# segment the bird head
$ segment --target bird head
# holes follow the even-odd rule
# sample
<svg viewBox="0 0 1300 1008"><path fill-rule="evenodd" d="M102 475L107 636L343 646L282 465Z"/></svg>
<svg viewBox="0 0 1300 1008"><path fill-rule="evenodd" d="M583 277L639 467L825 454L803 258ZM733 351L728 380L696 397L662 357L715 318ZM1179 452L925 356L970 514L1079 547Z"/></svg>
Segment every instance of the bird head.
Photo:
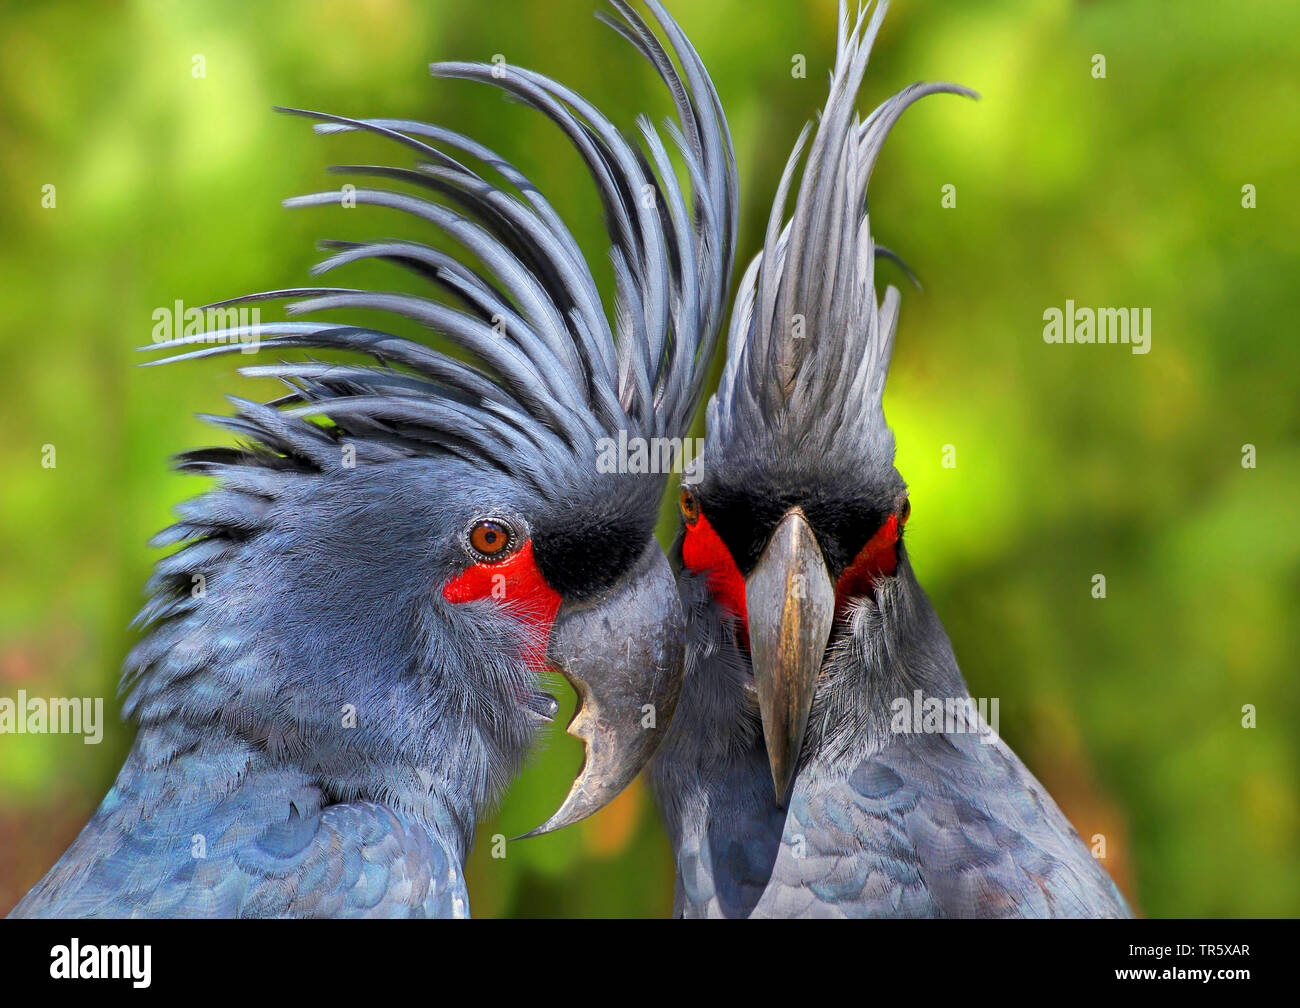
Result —
<svg viewBox="0 0 1300 1008"><path fill-rule="evenodd" d="M829 649L856 606L885 588L906 561L902 537L911 510L906 484L894 464L895 443L881 403L893 344L900 295L892 286L878 301L873 277L878 250L869 231L865 190L882 142L903 111L919 97L939 91L972 94L950 84L919 84L906 88L861 120L854 108L871 46L887 8L884 2L850 20L842 2L836 60L828 99L814 131L806 127L787 163L769 221L764 246L742 280L730 327L725 370L711 403L698 484L681 489L683 567L704 577L712 599L730 621L750 666L778 803L784 805L794 779L812 702ZM786 220L786 203L801 163L802 173L792 215Z"/></svg>
<svg viewBox="0 0 1300 1008"><path fill-rule="evenodd" d="M241 374L284 381L290 394L267 404L235 399L235 416L207 418L237 435L240 447L189 452L180 467L217 478L215 490L181 507L181 520L155 540L181 549L160 563L139 621L152 629L128 660L128 713L142 724L221 725L267 746L336 795L397 800L432 788L446 793L462 825L500 793L558 703L538 687L547 668L568 678L581 700L569 730L586 744L586 759L560 809L533 833L551 831L590 814L614 798L647 762L674 711L682 674L682 612L675 582L653 535L666 475L605 471L600 462L604 441L681 437L698 404L720 321L734 247L735 181L729 136L713 86L681 29L652 1L659 31L623 3L609 22L653 64L672 94L677 119L670 127L691 182L687 199L658 132L643 119L639 147L582 97L534 71L467 63L435 64L434 76L485 82L547 115L569 137L590 170L609 230L616 281L615 303L608 312L575 239L533 183L508 161L469 137L430 124L307 113L320 133L370 132L417 151L416 167L351 166L340 171L399 182L400 188L348 188L350 200L414 216L456 244L464 256L416 241L328 242L320 274L372 259L405 268L423 287L415 293L312 286L248 296L212 306L223 313L288 300L283 321L229 324L147 348L183 350L166 361L244 350L310 349L341 358L248 365ZM393 335L382 322L393 317L429 330L429 342ZM335 190L285 201L292 207L339 205ZM350 321L314 318L346 312Z"/></svg>

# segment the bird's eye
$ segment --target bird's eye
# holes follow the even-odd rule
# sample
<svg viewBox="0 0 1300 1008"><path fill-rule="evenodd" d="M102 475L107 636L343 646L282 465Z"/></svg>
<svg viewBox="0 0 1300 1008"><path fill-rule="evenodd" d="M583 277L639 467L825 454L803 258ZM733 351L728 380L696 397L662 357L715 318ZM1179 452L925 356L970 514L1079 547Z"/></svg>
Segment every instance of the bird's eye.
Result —
<svg viewBox="0 0 1300 1008"><path fill-rule="evenodd" d="M679 501L680 510L683 518L688 525L694 525L701 515L699 505L694 495L689 489L683 489Z"/></svg>
<svg viewBox="0 0 1300 1008"><path fill-rule="evenodd" d="M486 562L496 562L505 558L511 552L512 538L509 528L499 520L488 519L478 521L470 528L468 537L471 548Z"/></svg>
<svg viewBox="0 0 1300 1008"><path fill-rule="evenodd" d="M911 507L909 498L905 498L899 515L899 524L901 525L905 524L910 516Z"/></svg>

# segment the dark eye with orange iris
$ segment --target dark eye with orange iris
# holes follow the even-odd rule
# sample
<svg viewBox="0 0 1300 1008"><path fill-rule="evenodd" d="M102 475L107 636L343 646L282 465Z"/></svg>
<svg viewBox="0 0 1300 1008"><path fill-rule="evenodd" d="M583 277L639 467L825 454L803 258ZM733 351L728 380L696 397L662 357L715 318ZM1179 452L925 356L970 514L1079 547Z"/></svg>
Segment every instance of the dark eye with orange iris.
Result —
<svg viewBox="0 0 1300 1008"><path fill-rule="evenodd" d="M693 493L689 490L683 489L680 498L680 507L681 513L685 521L689 525L694 525L700 516L700 511L698 503Z"/></svg>
<svg viewBox="0 0 1300 1008"><path fill-rule="evenodd" d="M484 520L475 524L470 530L469 541L472 548L486 560L491 561L502 559L508 554L511 538L509 530L500 522L492 520Z"/></svg>

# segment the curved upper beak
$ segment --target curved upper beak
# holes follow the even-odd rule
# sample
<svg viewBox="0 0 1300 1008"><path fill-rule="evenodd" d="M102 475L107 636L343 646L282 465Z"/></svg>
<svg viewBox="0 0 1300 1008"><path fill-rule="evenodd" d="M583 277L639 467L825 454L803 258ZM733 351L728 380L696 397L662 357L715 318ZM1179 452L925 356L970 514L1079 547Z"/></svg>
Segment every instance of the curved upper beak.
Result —
<svg viewBox="0 0 1300 1008"><path fill-rule="evenodd" d="M835 608L835 590L813 530L798 506L785 514L745 583L748 630L754 679L778 806L785 807L792 788L816 684L832 628Z"/></svg>
<svg viewBox="0 0 1300 1008"><path fill-rule="evenodd" d="M548 646L548 662L568 679L578 693L579 705L567 731L585 743L585 762L558 812L523 837L552 832L594 813L612 801L648 763L673 716L681 689L685 658L684 619L676 583L660 546L652 539L636 565L619 581L595 597L562 606L553 625Z"/></svg>

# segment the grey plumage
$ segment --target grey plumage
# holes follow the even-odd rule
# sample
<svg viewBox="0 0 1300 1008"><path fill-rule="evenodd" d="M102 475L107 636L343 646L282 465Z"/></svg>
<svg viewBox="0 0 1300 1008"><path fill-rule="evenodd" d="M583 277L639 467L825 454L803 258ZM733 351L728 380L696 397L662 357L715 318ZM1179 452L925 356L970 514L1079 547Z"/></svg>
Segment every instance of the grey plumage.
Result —
<svg viewBox="0 0 1300 1008"><path fill-rule="evenodd" d="M908 512L906 485L894 465L894 438L884 419L882 401L900 300L892 286L877 300L866 188L882 143L902 112L920 97L939 92L974 95L952 84L917 84L898 93L861 121L852 112L871 46L887 8L883 1L851 22L843 4L830 94L811 140L806 129L787 164L773 207L763 251L746 272L732 316L724 375L710 406L700 482L690 490L685 527L674 551L688 624L688 667L679 710L654 765L654 786L677 857L676 913L680 916L1115 916L1129 913L1123 898L1054 803L1010 749L970 719L939 733L902 734L892 722L896 701L915 696L962 702L969 696L946 634L913 572L901 534ZM808 602L791 602L786 612L736 611L776 529L792 517L815 533L817 557L838 593L833 629L821 660L788 805L778 808L749 642L756 620L778 620L797 631ZM784 210L804 148L808 150L792 216L783 226Z"/></svg>
<svg viewBox="0 0 1300 1008"><path fill-rule="evenodd" d="M486 265L486 277L439 250L416 242L325 243L337 251L314 269L320 275L361 259L376 258L409 268L460 303L460 307L414 295L324 287L277 290L221 302L218 309L291 298L290 317L347 309L372 310L414 320L473 354L493 376L427 346L377 330L323 322L266 323L258 331L260 350L307 348L358 352L405 369L271 365L245 369L246 373L289 380L301 402L288 417L327 416L341 433L384 445L385 452L469 451L511 473L520 469L520 454L537 453L558 469L590 460L593 440L622 431L642 437L680 436L698 405L714 348L734 255L736 210L734 155L715 91L685 36L657 2L649 2L683 65L680 71L646 22L628 4L613 0L622 21L605 17L657 70L673 97L678 120L668 128L689 175L695 205L689 208L662 139L648 118L638 121L645 149L636 148L593 104L555 81L525 68L466 63L433 64L434 76L491 83L553 119L585 159L604 207L618 289L608 316L590 268L569 231L540 191L511 163L472 139L443 128L406 120L361 119L284 109L316 120L319 133L367 130L408 146L424 158L415 169L346 166L335 171L399 180L448 199L450 206L407 193L358 188L355 203L398 210L435 226ZM247 329L227 327L155 345L154 350L209 344L154 364L246 349ZM338 204L339 191L286 199L288 208ZM481 162L520 196L468 167L434 143Z"/></svg>
<svg viewBox="0 0 1300 1008"><path fill-rule="evenodd" d="M412 215L455 241L482 270L419 241L328 242L319 274L372 258L403 267L441 296L317 286L271 291L220 303L223 309L288 300L288 320L228 326L145 349L182 350L167 362L233 352L255 336L261 352L305 349L372 359L302 360L245 366L244 374L283 379L291 391L271 404L232 399L234 416L207 418L238 437L241 446L188 452L179 468L216 478L214 489L185 505L154 545L181 548L158 563L137 622L146 632L125 663L125 713L140 729L117 781L81 836L13 912L17 916L465 916L469 909L461 869L479 816L518 770L540 727L536 628L515 602L481 598L455 603L438 591L472 563L466 528L486 514L532 543L546 585L567 601L590 597L627 574L651 542L664 476L599 473L595 443L604 436L680 437L697 406L716 340L736 240L734 159L716 94L690 44L656 0L648 3L668 44L628 4L613 0L618 31L656 68L672 97L677 119L668 129L687 171L689 201L657 131L643 118L640 145L626 139L592 103L540 74L513 66L499 79L486 64L435 63L434 76L488 82L551 118L583 156L598 187L618 288L608 312L574 238L537 187L500 156L468 137L416 121L307 114L321 133L365 131L386 137L418 154L416 168L364 167L349 171L408 184L421 194L358 187L355 202ZM414 321L464 351L467 361L376 327L299 318L356 309ZM286 200L289 207L336 204L339 192Z"/></svg>
<svg viewBox="0 0 1300 1008"><path fill-rule="evenodd" d="M920 689L928 698L968 695L946 634L906 561L875 596L857 600L849 626L826 659L808 730L801 767L788 809L776 808L756 710L746 690L747 662L709 597L702 578L687 572L679 582L693 612L691 661L677 718L654 763L654 783L678 862L674 914L687 917L864 917L868 916L1063 917L1128 916L1123 898L1044 789L1003 741L966 722L963 732L899 735L890 731L890 702Z"/></svg>
<svg viewBox="0 0 1300 1008"><path fill-rule="evenodd" d="M903 112L922 96L944 92L976 97L970 89L947 83L919 83L902 90L861 120L854 109L870 51L888 7L883 3L853 24L842 10L829 96L810 141L806 127L787 161L770 214L763 250L744 273L731 319L724 375L708 412L710 438L726 446L729 454L748 453L766 459L815 453L832 456L849 466L872 463L893 454L893 436L884 420L881 402L893 345L899 302L898 289L887 286L883 301L877 300L873 265L878 254L866 211L867 184L886 137ZM803 169L792 216L782 225L790 192L802 160Z"/></svg>

